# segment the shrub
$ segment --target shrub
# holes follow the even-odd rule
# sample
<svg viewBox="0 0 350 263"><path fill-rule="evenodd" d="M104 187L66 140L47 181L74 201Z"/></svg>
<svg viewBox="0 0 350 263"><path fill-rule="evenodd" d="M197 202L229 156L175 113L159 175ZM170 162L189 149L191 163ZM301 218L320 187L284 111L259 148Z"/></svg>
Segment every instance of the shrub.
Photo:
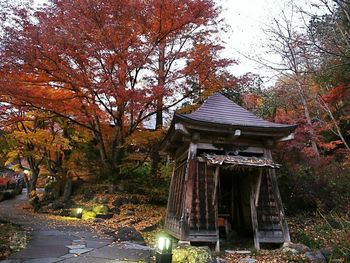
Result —
<svg viewBox="0 0 350 263"><path fill-rule="evenodd" d="M135 169L132 169L128 171L123 171L126 173L124 177L122 182L123 186L125 192L133 194L140 194L148 196L150 203L155 204L166 204L168 196L169 185L170 183L170 178L168 174L169 169L161 168L161 169L165 174L158 178L153 178L150 174L150 164L146 163Z"/></svg>
<svg viewBox="0 0 350 263"><path fill-rule="evenodd" d="M279 178L279 185L283 201L288 215L293 215L304 212L309 212L314 213L319 210L327 212L331 210L346 211L347 206L349 205L350 195L349 189L350 189L350 167L343 167L340 163L332 162L317 168L299 165L297 168L291 169L287 166L281 169L277 174Z"/></svg>

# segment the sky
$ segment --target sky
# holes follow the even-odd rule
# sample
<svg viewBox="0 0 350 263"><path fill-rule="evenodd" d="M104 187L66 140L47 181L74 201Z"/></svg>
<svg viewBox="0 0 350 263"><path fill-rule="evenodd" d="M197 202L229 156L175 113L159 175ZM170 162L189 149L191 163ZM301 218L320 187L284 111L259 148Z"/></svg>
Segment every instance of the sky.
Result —
<svg viewBox="0 0 350 263"><path fill-rule="evenodd" d="M277 18L281 15L282 10L288 14L292 10L288 4L290 1L306 8L310 8L310 0L257 0L218 0L217 2L224 8L223 13L223 17L228 25L230 25L231 29L224 38L227 48L223 55L227 57L233 58L238 60L239 64L231 68L232 73L236 75L241 75L248 72L256 73L264 77L263 79L268 85L272 85L275 80L276 73L245 57L251 56L256 57L261 56L268 60L277 61L280 57L266 54L266 49L267 41L263 29L271 25L273 18Z"/></svg>

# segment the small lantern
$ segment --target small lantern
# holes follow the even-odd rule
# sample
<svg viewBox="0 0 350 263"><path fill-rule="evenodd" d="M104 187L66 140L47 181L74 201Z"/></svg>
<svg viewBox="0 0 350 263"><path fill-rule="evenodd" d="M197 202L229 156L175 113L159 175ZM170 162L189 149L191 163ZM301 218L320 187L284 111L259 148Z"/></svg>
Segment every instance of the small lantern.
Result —
<svg viewBox="0 0 350 263"><path fill-rule="evenodd" d="M76 211L76 217L78 218L82 218L82 214L83 210L82 208L77 208Z"/></svg>
<svg viewBox="0 0 350 263"><path fill-rule="evenodd" d="M156 262L157 263L171 263L172 261L172 244L170 238L166 237L159 237L157 241Z"/></svg>

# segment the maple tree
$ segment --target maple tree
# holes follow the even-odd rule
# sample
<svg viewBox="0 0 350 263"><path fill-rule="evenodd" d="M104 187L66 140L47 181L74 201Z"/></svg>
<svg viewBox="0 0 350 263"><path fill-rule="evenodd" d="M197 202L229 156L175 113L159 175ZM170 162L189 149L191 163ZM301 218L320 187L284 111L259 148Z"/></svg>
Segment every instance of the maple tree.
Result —
<svg viewBox="0 0 350 263"><path fill-rule="evenodd" d="M138 52L144 48L139 35L142 22L136 23L132 18L137 19L139 5L131 3L127 5L122 1L117 2L113 1L56 1L54 5L34 14L37 21L33 22L34 18L23 10L18 11L20 19L16 27L12 26L7 28L4 42L6 47L3 52L2 57L4 65L3 74L8 76L3 82L2 93L13 98L19 105L52 113L90 130L98 145L102 163L109 168L113 168L116 161L119 157L118 146L122 145L125 138L128 134L132 133L145 117L145 113L152 101L144 96L147 92L147 88L135 89L137 75L143 64L139 62ZM108 128L109 124L114 125L113 129ZM128 23L124 23L126 18L130 18ZM15 65L10 61L19 61ZM111 11L105 13L105 8ZM24 51L18 53L18 48ZM125 117L130 114L130 118Z"/></svg>
<svg viewBox="0 0 350 263"><path fill-rule="evenodd" d="M175 1L165 0L158 0L154 1L150 1L146 7L149 13L146 26L146 36L147 40L153 47L153 51L150 55L150 59L154 61L148 67L151 72L149 76L155 100L155 125L156 129L163 129L163 112L181 102L199 91L219 89L217 84L221 70L231 64L233 61L220 58L219 53L223 48L222 43L216 38L223 23L219 19L220 10L212 0L198 1L179 0ZM158 151L160 149L155 148L153 153L152 174L157 174L158 164L160 157Z"/></svg>
<svg viewBox="0 0 350 263"><path fill-rule="evenodd" d="M324 15L313 15L307 28L310 41L314 47L314 51L319 62L318 68L315 74L315 80L319 90L318 102L322 111L320 118L322 121L322 126L320 130L323 134L325 138L323 146L327 151L340 150L345 147L349 151L348 135L349 123L348 125L349 113L349 107L348 98L350 94L349 85L349 60L348 51L350 50L348 29L350 24L349 9L349 1L328 1L320 0L315 2L319 8L324 11Z"/></svg>
<svg viewBox="0 0 350 263"><path fill-rule="evenodd" d="M201 75L201 82L206 77L194 65L200 58L194 55L200 45L209 52L212 60L205 63L206 67L200 70L213 70L206 76L214 81L214 73L229 64L230 60L220 60L218 53L222 48L213 37L217 32L219 10L212 1L134 1L84 0L68 1L63 0L53 2L41 10L15 9L15 22L4 27L3 47L1 51L2 77L0 85L3 102L53 114L89 130L97 143L102 163L107 170L117 170L126 153L125 139L144 125L144 121L156 113L156 127L161 127L163 123L163 112L182 101L192 93L195 87L186 81L189 75Z"/></svg>
<svg viewBox="0 0 350 263"><path fill-rule="evenodd" d="M71 148L69 139L65 137L56 122L49 118L45 118L45 116L36 112L25 112L17 110L16 112L12 112L10 117L5 119L3 115L1 123L3 126L6 133L2 138L4 142L4 146L2 149L2 154L6 160L5 165L12 165L12 169L21 170L29 169L29 173L24 173L24 180L28 190L28 194L36 190L36 186L40 171L46 163L51 163L58 160L60 155Z"/></svg>

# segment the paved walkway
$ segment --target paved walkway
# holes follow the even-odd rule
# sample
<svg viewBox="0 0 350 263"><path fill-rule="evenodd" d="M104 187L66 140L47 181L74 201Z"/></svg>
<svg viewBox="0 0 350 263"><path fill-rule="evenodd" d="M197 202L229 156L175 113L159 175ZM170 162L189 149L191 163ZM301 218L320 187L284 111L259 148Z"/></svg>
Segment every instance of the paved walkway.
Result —
<svg viewBox="0 0 350 263"><path fill-rule="evenodd" d="M17 207L26 203L26 192L12 200L4 201L0 203L0 219L14 223L23 226L25 230L29 231L29 241L26 248L11 256L9 259L0 261L2 263L53 263L57 262L68 263L100 263L133 262L149 262L150 252L150 248L129 242L115 243L110 236L99 236L83 226L74 226L68 225L63 222L58 222L34 216L26 211Z"/></svg>

